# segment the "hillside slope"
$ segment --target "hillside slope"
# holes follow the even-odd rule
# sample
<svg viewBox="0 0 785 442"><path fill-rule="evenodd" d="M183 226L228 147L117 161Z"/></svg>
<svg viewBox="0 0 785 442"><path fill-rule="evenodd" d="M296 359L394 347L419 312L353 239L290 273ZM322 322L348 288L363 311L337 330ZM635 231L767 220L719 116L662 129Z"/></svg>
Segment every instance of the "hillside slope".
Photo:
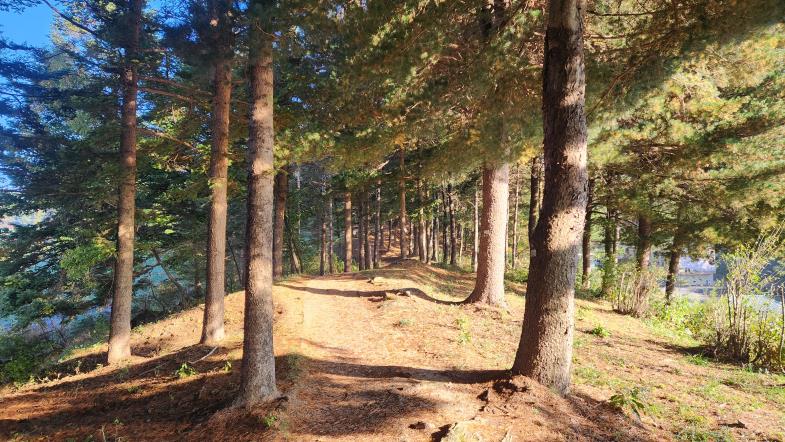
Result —
<svg viewBox="0 0 785 442"><path fill-rule="evenodd" d="M242 338L242 292L226 297L227 339L222 347L214 349L197 346L203 309L199 307L136 329L133 338L134 357L125 367L101 367L104 345L82 350L60 366L61 379L7 391L0 398L0 438L23 440L420 440L584 440L656 441L673 439L702 440L729 438L760 440L782 438L785 421L785 378L748 372L693 356L673 338L638 320L613 314L604 304L579 300L573 394L564 399L524 379L501 380L512 359L520 332L523 303L516 286L510 287L510 312L450 304L471 290L471 276L407 261L376 271L325 277L293 278L279 282L275 287L277 371L286 400L249 414L223 410L231 404L238 383ZM640 420L630 410L619 411L607 402L614 393L623 405L640 398ZM603 338L589 332L599 325L610 334Z"/></svg>

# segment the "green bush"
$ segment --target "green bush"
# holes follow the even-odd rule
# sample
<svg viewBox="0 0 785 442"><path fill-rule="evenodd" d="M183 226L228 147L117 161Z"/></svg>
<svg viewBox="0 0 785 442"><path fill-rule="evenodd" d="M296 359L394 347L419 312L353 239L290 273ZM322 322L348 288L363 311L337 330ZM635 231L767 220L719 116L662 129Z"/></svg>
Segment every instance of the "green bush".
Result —
<svg viewBox="0 0 785 442"><path fill-rule="evenodd" d="M12 334L0 337L0 383L4 384L9 383L21 384L27 382L38 374L44 365L43 363L55 349L54 343L42 338L33 339L25 338L17 334Z"/></svg>

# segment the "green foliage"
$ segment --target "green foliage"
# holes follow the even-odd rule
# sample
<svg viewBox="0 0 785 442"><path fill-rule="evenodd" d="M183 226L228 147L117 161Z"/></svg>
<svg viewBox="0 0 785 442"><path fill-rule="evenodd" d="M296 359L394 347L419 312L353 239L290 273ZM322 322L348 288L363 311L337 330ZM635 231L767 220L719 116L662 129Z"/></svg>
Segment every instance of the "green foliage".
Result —
<svg viewBox="0 0 785 442"><path fill-rule="evenodd" d="M5 334L0 337L0 384L12 383L17 384L23 384L30 381L41 372L46 363L43 363L56 348L51 341L40 338L25 338L17 334Z"/></svg>
<svg viewBox="0 0 785 442"><path fill-rule="evenodd" d="M71 281L83 283L89 282L91 278L90 273L94 267L112 257L114 253L114 244L104 238L96 237L88 244L75 247L64 252L60 261L60 266Z"/></svg>
<svg viewBox="0 0 785 442"><path fill-rule="evenodd" d="M709 361L705 356L701 355L697 354L699 355L691 355L686 358L687 362L688 362L694 365L701 366L707 366L709 365Z"/></svg>
<svg viewBox="0 0 785 442"><path fill-rule="evenodd" d="M265 428L266 429L270 429L275 427L278 421L278 417L276 415L272 414L267 414L262 418L262 422Z"/></svg>
<svg viewBox="0 0 785 442"><path fill-rule="evenodd" d="M195 368L184 362L175 372L175 376L181 379L187 378L193 376L194 376L198 373Z"/></svg>
<svg viewBox="0 0 785 442"><path fill-rule="evenodd" d="M597 325L588 333L601 338L606 338L610 337L610 331L606 328L601 325Z"/></svg>
<svg viewBox="0 0 785 442"><path fill-rule="evenodd" d="M646 391L638 387L633 387L616 393L609 398L609 403L616 408L620 410L628 410L634 414L639 420L641 417L641 413L645 411L648 407L646 400L645 402Z"/></svg>
<svg viewBox="0 0 785 442"><path fill-rule="evenodd" d="M455 323L459 330L457 341L461 345L471 343L471 334L469 328L469 319L465 317L456 318Z"/></svg>

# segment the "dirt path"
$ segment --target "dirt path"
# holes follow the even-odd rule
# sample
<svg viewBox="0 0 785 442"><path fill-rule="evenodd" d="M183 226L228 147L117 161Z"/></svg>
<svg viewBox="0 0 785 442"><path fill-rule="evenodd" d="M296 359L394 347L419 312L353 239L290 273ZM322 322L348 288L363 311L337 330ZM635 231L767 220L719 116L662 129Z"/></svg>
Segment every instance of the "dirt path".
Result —
<svg viewBox="0 0 785 442"><path fill-rule="evenodd" d="M124 367L102 367L105 344L79 350L57 367L50 380L0 392L0 440L87 440L166 441L173 440L418 441L445 440L486 441L661 441L688 430L694 440L712 440L730 432L739 440L771 439L785 419L780 407L785 402L782 380L773 376L745 372L733 367L695 360L670 338L659 336L641 321L614 314L603 303L580 301L578 311L573 395L561 397L524 379L506 379L504 371L511 363L520 333L523 301L512 283L508 297L510 311L454 305L471 290L472 275L426 266L410 260L371 272L323 277L300 277L278 282L274 288L276 363L279 387L289 400L273 408L262 407L249 414L226 412L236 394L241 361L243 297L241 292L226 297L227 339L215 350L195 345L203 312L200 306L134 330L132 341L135 357ZM647 406L642 422L607 405L609 396L634 387L645 389ZM599 323L610 330L610 338L600 338L589 333Z"/></svg>

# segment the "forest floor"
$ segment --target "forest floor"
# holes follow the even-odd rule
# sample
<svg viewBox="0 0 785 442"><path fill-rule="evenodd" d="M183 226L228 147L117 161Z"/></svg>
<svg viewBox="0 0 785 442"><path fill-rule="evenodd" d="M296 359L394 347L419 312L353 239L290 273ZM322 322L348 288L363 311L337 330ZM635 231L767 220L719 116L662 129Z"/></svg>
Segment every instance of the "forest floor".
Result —
<svg viewBox="0 0 785 442"><path fill-rule="evenodd" d="M451 304L467 295L472 286L472 275L406 260L374 271L322 277L296 277L277 282L274 294L276 310L275 336L279 387L287 399L249 412L226 411L237 391L241 353L243 293L233 293L226 298L227 339L216 349L194 345L200 336L201 306L133 330L133 357L124 367L102 366L105 344L78 350L58 365L59 379L0 391L0 439L73 441L202 440L488 441L613 440L629 441L694 440L782 440L785 435L785 377L752 372L701 357L684 339L655 324L615 314L601 301L578 300L573 392L565 398L525 379L505 379L503 370L510 366L519 338L523 308L522 287L509 283L509 311ZM613 395L624 410L610 404Z"/></svg>

